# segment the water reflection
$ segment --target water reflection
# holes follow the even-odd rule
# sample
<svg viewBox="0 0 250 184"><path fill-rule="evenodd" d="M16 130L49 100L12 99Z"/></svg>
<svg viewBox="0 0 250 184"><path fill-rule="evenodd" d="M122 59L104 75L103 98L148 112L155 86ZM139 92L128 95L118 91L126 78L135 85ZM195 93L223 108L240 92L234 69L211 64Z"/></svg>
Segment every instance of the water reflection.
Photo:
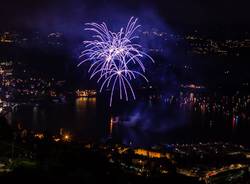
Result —
<svg viewBox="0 0 250 184"><path fill-rule="evenodd" d="M25 128L34 130L35 131L47 131L52 134L56 134L60 132L60 127L68 131L73 132L76 137L83 138L91 138L96 137L91 135L98 135L98 130L96 110L96 98L87 98L81 97L83 98L78 98L74 101L69 101L66 103L48 103L44 105L39 106L31 105L22 105L18 107L16 111L11 113L8 119L12 122L16 124L21 122Z"/></svg>
<svg viewBox="0 0 250 184"><path fill-rule="evenodd" d="M120 121L118 116L111 116L109 123L109 137L114 137L115 136L114 133L117 128L118 124Z"/></svg>
<svg viewBox="0 0 250 184"><path fill-rule="evenodd" d="M78 112L79 110L79 112L83 110L86 110L88 106L93 107L97 106L96 105L96 99L95 97L91 98L87 97L80 97L82 98L77 98L76 101L76 108Z"/></svg>
<svg viewBox="0 0 250 184"><path fill-rule="evenodd" d="M82 97L81 98L77 98L75 102L75 111L71 121L73 122L71 122L73 125L74 129L71 131L76 132L77 132L77 135L82 138L89 139L96 138L94 137L98 136L98 130L99 128L97 124L97 120L96 103L96 98Z"/></svg>
<svg viewBox="0 0 250 184"><path fill-rule="evenodd" d="M111 108L107 107L95 98L91 98L83 97L67 103L49 104L37 107L31 106L20 106L17 110L10 115L10 119L14 122L22 122L25 127L39 131L49 130L53 133L58 133L61 128L72 133L75 137L86 140L96 140L102 138L112 137L120 141L125 144L144 145L150 145L158 143L173 143L177 142L182 143L204 141L204 142L217 140L226 141L231 141L238 140L242 142L248 142L250 126L248 117L249 113L244 110L241 104L231 107L229 99L222 103L220 100L216 100L206 97L200 97L191 93L188 95L176 98L172 96L156 101L153 99L140 101L127 105L125 109L123 104L116 104ZM248 103L250 106L250 96Z"/></svg>
<svg viewBox="0 0 250 184"><path fill-rule="evenodd" d="M217 98L198 96L191 92L189 95L178 97L177 98L172 96L165 98L162 100L154 100L154 98L134 104L125 108L121 107L113 107L113 109L116 113L112 117L109 125L110 135L119 137L122 143L127 144L133 142L134 146L146 146L161 143L185 143L200 142L225 141L248 144L250 125L250 118L246 118L249 114L249 109L243 104L236 104L233 97L232 100L217 97ZM119 122L114 124L113 122L116 115ZM250 105L250 99L247 104ZM240 96L237 100L240 101Z"/></svg>

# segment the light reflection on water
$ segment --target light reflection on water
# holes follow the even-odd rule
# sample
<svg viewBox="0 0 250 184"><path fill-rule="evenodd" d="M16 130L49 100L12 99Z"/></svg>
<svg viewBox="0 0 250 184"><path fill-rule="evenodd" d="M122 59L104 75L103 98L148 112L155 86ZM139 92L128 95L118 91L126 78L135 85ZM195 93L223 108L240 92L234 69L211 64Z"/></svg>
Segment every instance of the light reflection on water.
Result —
<svg viewBox="0 0 250 184"><path fill-rule="evenodd" d="M60 127L73 133L74 136L82 140L97 140L104 138L111 137L125 144L141 145L144 146L160 143L190 142L224 141L239 141L245 143L250 138L248 134L249 126L244 126L235 115L233 120L229 117L214 113L206 113L201 105L201 111L194 111L188 106L184 108L180 108L175 106L170 106L163 103L141 102L128 105L125 109L123 104L117 104L111 109L107 106L101 103L95 98L79 98L74 101L60 104L55 104L49 103L43 106L24 106L18 107L17 111L9 115L13 122L21 122L26 128L39 131L48 131L54 134L59 133Z"/></svg>
<svg viewBox="0 0 250 184"><path fill-rule="evenodd" d="M88 109L88 105L89 106L95 107L96 105L96 98L92 98L82 97L81 98L77 98L75 104L76 102L76 109L78 112L87 110Z"/></svg>
<svg viewBox="0 0 250 184"><path fill-rule="evenodd" d="M53 134L59 133L60 127L68 131L73 132L75 136L84 139L90 139L98 137L98 134L95 134L95 129L98 129L97 121L96 108L96 98L77 98L76 100L71 102L65 103L49 103L45 105L36 106L28 105L19 106L16 111L11 114L13 116L10 118L12 121L12 123L21 123L28 129L39 131L47 131Z"/></svg>

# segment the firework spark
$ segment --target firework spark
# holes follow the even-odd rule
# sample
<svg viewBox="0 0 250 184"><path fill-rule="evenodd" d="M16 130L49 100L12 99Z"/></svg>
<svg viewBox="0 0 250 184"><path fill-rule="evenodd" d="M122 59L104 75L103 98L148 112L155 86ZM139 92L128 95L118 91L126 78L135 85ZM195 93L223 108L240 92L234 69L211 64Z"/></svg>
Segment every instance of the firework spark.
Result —
<svg viewBox="0 0 250 184"><path fill-rule="evenodd" d="M77 65L79 66L85 62L90 61L91 63L88 72L92 74L89 78L98 77L97 83L102 82L100 92L105 88L107 89L111 87L110 106L112 105L112 100L115 88L118 88L120 99L123 99L124 95L127 101L129 97L129 91L135 100L135 95L134 91L130 82L136 79L136 76L140 76L148 82L147 78L139 71L145 72L145 67L142 60L145 57L154 62L154 61L149 55L142 51L142 46L136 43L133 43L134 39L139 38L138 36L134 35L135 31L141 26L136 24L138 19L131 17L125 29L121 28L117 33L110 31L105 23L100 24L94 23L87 23L85 30L93 32L92 40L83 42L85 46L85 50L81 52L80 58L85 58ZM139 66L139 70L133 70L134 66Z"/></svg>

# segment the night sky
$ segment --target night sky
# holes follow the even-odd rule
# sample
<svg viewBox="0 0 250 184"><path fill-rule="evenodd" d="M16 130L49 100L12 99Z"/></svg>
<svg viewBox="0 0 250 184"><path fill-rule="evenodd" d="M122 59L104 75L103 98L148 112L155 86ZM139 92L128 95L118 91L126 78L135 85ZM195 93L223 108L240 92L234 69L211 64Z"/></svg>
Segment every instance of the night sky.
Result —
<svg viewBox="0 0 250 184"><path fill-rule="evenodd" d="M128 21L131 16L138 17L143 30L149 30L152 28L156 28L161 31L174 33L175 35L185 33L186 29L190 33L194 33L193 30L198 30L204 35L209 37L211 35L221 39L228 38L232 39L235 34L241 35L239 37L250 30L250 18L249 13L250 1L242 0L235 1L231 0L176 0L172 1L168 0L120 0L52 0L42 0L38 1L32 0L10 0L6 1L0 1L0 20L1 22L0 31L28 31L31 35L36 31L47 35L52 32L62 32L66 41L66 46L68 50L64 52L58 52L67 55L65 63L72 60L74 67L79 60L79 47L84 39L89 38L84 31L84 23L89 22L100 22L105 21L112 31L116 31ZM150 47L159 48L163 47L168 51L167 60L172 62L171 56L175 54L169 46L161 45L160 41L147 38L143 38L143 47ZM47 68L52 68L52 71L59 66L63 67L62 58L52 59L55 67L51 67L51 60L50 56L40 57L29 57L24 58L32 64L34 58L42 58L41 61ZM180 58L177 62L190 62L187 58ZM202 65L197 67L197 71L203 68L204 60ZM71 70L65 65L67 72ZM211 71L215 70L212 63ZM45 60L50 67L47 67ZM205 30L205 35L202 30ZM31 52L34 52L32 47ZM52 49L51 53L54 54Z"/></svg>
<svg viewBox="0 0 250 184"><path fill-rule="evenodd" d="M204 26L225 25L244 27L249 26L250 18L248 10L250 5L250 1L216 0L203 1L197 0L177 0L173 1L169 0L156 1L138 0L124 0L120 1L116 0L55 0L39 0L41 1L27 0L22 1L18 0L12 0L8 1L0 1L0 13L1 29L10 28L29 28L34 29L42 27L48 27L56 29L61 26L67 24L67 25L80 24L84 21L89 20L118 18L120 16L128 17L132 15L138 16L140 18L149 11L153 11L158 16L162 18L166 23L181 26L200 25Z"/></svg>

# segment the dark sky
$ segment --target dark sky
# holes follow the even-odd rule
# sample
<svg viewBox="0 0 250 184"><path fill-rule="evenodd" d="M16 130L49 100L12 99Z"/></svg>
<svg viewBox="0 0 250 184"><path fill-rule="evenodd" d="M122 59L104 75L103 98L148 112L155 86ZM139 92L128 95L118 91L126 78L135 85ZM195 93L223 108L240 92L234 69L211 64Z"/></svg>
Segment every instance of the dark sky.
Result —
<svg viewBox="0 0 250 184"><path fill-rule="evenodd" d="M1 28L10 27L25 27L34 28L44 25L62 24L62 23L75 21L76 22L87 19L104 18L108 15L109 17L116 17L123 14L130 15L128 14L137 14L138 11L146 13L150 7L156 14L169 24L184 25L205 25L212 26L218 24L236 26L241 25L242 27L250 25L250 17L249 13L250 1L236 0L157 0L107 0L30 0L0 0L0 14Z"/></svg>

